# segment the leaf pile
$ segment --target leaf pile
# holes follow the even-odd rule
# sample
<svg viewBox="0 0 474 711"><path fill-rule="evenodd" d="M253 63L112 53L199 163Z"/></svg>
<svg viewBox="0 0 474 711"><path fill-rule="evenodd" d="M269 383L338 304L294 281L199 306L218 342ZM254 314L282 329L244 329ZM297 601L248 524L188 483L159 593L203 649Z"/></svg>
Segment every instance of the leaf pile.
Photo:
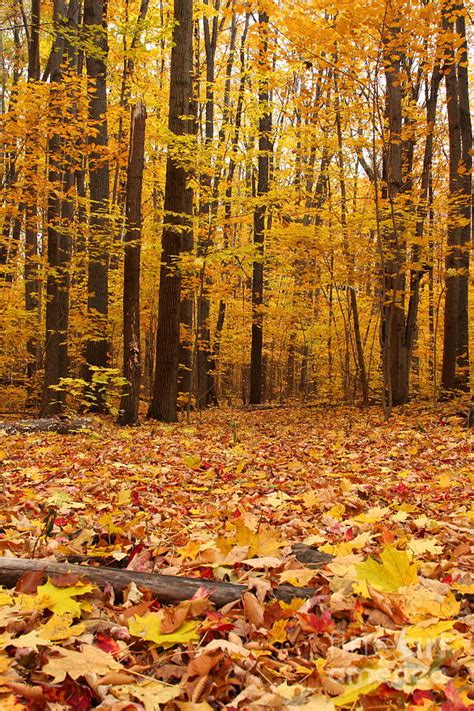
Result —
<svg viewBox="0 0 474 711"><path fill-rule="evenodd" d="M222 411L196 416L193 424L168 426L151 423L127 431L97 420L93 430L73 437L53 434L5 435L0 439L1 476L0 555L81 561L141 571L238 582L249 586L242 600L217 610L203 589L191 600L167 607L133 584L119 597L108 585L103 590L71 575L44 581L37 573L25 574L15 590L0 589L0 708L5 709L109 709L115 711L167 709L272 709L297 707L318 711L342 708L384 709L399 708L462 711L474 708L468 689L474 670L471 647L473 582L472 575L472 466L468 436L460 424L431 409L410 406L387 424L376 410L331 409L246 412ZM324 568L315 571L292 555L292 544L302 542L335 556ZM314 588L314 596L285 603L271 597L271 589L282 583Z"/></svg>

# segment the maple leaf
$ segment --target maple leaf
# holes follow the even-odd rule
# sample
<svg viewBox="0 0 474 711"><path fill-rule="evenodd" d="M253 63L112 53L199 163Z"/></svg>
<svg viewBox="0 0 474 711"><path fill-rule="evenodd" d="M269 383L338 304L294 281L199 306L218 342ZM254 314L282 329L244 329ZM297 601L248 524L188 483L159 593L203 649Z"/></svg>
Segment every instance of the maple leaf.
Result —
<svg viewBox="0 0 474 711"><path fill-rule="evenodd" d="M160 711L167 702L176 698L181 694L181 690L179 686L170 686L162 682L153 680L142 684L126 685L112 687L111 691L116 697L121 699L132 697L142 702L146 711Z"/></svg>
<svg viewBox="0 0 474 711"><path fill-rule="evenodd" d="M24 609L35 609L40 610L46 608L59 615L70 613L75 617L79 616L82 610L88 607L87 602L79 602L74 599L77 596L81 596L91 592L95 587L89 583L79 583L73 586L65 588L56 587L49 579L44 585L38 587L36 595L33 596L21 595L21 607Z"/></svg>
<svg viewBox="0 0 474 711"><path fill-rule="evenodd" d="M356 565L357 578L361 584L360 590L365 593L366 589L366 583L377 589L388 592L396 592L400 587L412 585L417 582L418 577L416 564L412 562L406 551L399 551L392 546L387 546L381 553L381 564L371 558L362 563Z"/></svg>
<svg viewBox="0 0 474 711"><path fill-rule="evenodd" d="M347 686L344 692L332 699L333 704L337 707L352 707L354 703L358 701L361 697L366 695L378 688L382 681L364 681L362 682Z"/></svg>
<svg viewBox="0 0 474 711"><path fill-rule="evenodd" d="M56 647L51 648L53 652L57 652L57 656L51 656L43 668L43 672L52 677L54 683L63 682L68 673L74 680L93 672L100 676L105 676L108 672L123 670L123 666L114 659L111 655L92 645L82 645L80 651Z"/></svg>
<svg viewBox="0 0 474 711"><path fill-rule="evenodd" d="M48 622L39 629L39 636L46 640L55 641L72 638L81 635L86 629L85 624L81 622L75 625L71 625L74 615L67 612L61 615L55 614L48 620Z"/></svg>
<svg viewBox="0 0 474 711"><path fill-rule="evenodd" d="M8 605L12 604L13 600L12 596L0 586L0 606Z"/></svg>
<svg viewBox="0 0 474 711"><path fill-rule="evenodd" d="M239 519L234 523L235 529L235 539L219 539L219 545L226 547L231 540L239 547L243 547L248 546L248 558L274 556L279 550L288 544L283 541L272 527L264 525L256 532L247 526L243 520Z"/></svg>
<svg viewBox="0 0 474 711"><path fill-rule="evenodd" d="M163 617L162 612L152 612L141 617L137 615L129 622L129 631L131 635L153 642L166 649L179 644L186 644L191 641L196 641L200 638L196 631L200 623L195 621L186 621L176 630L167 634L161 632Z"/></svg>

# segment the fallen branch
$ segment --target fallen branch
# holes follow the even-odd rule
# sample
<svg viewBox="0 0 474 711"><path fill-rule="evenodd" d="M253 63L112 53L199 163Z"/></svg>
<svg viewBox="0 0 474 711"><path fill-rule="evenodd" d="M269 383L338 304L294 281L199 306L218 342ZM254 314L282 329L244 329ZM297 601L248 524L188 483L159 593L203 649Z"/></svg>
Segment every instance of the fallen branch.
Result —
<svg viewBox="0 0 474 711"><path fill-rule="evenodd" d="M49 418L43 418L39 419L23 420L14 422L0 421L0 432L4 432L8 434L22 433L27 434L39 432L54 432L60 434L73 434L81 430L91 427L91 421L85 418L79 418L74 420Z"/></svg>
<svg viewBox="0 0 474 711"><path fill-rule="evenodd" d="M161 603L176 603L189 599L201 588L210 592L210 599L219 607L239 599L247 591L247 586L219 581L212 581L205 579L142 573L109 568L85 566L66 563L59 563L45 559L28 559L0 558L0 584L6 587L14 587L24 573L41 571L50 576L72 574L89 580L101 586L109 583L117 593L121 591L133 582L137 587L150 590ZM317 592L311 588L300 588L285 584L273 589L273 595L278 599L289 602L296 597L309 598Z"/></svg>

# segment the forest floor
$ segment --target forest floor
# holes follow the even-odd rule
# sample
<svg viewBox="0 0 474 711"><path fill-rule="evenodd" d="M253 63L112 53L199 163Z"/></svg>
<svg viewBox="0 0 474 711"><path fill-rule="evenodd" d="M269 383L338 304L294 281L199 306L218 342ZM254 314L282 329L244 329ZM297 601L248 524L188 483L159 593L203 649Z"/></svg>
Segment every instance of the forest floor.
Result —
<svg viewBox="0 0 474 711"><path fill-rule="evenodd" d="M438 407L414 405L399 410L387 423L379 409L334 408L209 411L177 426L147 423L138 428L121 429L98 418L92 430L73 435L43 434L0 435L0 556L30 558L89 556L135 571L229 580L250 586L243 599L217 610L202 589L192 601L162 607L150 593L131 584L122 595L69 575L44 582L31 573L14 589L0 588L0 709L109 709L113 711L168 709L274 709L298 706L307 710L420 708L459 711L474 708L468 685L474 671L471 645L473 585L472 511L469 507L474 469L466 423ZM290 549L298 541L335 556L317 571L298 561ZM284 583L316 589L312 597L285 603L271 598L270 588Z"/></svg>

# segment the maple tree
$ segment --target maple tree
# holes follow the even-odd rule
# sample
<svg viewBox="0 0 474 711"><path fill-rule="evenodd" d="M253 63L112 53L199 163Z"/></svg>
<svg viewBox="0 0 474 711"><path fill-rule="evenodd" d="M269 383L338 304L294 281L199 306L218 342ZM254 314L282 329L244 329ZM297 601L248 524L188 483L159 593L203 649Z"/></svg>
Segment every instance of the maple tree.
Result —
<svg viewBox="0 0 474 711"><path fill-rule="evenodd" d="M255 403L295 396L367 401L380 396L387 412L414 394L434 396L469 389L469 258L472 129L469 108L469 65L464 4L453 2L403 4L402 0L328 8L322 3L194 3L185 65L172 61L173 35L182 31L171 3L150 9L147 2L84 6L76 3L23 7L12 0L3 14L3 184L1 256L2 267L2 379L25 386L32 404L41 389L44 413L63 410L71 381L83 380L87 408L118 407L117 389L107 392L123 361L122 278L127 231L126 184L130 106L141 100L150 113L145 147L140 294L142 367L145 399L166 385L175 404L165 417L176 418L176 408L198 408L238 398ZM164 280L158 243L170 225L165 213L192 216ZM167 161L181 172L189 205L164 206ZM182 284L176 294L173 357L164 356L171 343L166 334L157 339L169 308L164 297L174 279ZM174 106L174 81L183 86L183 107ZM163 417L155 403L148 414Z"/></svg>

